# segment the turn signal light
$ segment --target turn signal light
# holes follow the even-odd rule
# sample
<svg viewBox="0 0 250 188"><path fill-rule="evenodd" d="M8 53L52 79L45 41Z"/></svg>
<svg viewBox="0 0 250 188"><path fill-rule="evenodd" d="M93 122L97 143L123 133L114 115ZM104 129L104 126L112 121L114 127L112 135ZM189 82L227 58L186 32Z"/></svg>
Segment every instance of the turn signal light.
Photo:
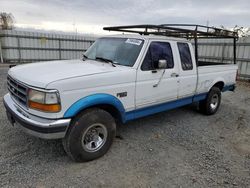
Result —
<svg viewBox="0 0 250 188"><path fill-rule="evenodd" d="M62 109L61 108L60 104L43 104L31 101L29 101L29 106L30 108L46 112L58 112Z"/></svg>

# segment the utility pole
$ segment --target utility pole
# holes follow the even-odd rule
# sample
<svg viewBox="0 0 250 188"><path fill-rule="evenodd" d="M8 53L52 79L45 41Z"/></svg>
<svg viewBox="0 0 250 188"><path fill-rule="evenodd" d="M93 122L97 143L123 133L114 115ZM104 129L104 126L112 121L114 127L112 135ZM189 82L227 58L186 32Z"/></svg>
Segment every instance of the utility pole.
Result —
<svg viewBox="0 0 250 188"><path fill-rule="evenodd" d="M0 59L1 63L5 63L3 61L3 56L2 52L1 41L0 42Z"/></svg>
<svg viewBox="0 0 250 188"><path fill-rule="evenodd" d="M75 31L76 36L77 34L77 28L75 22L75 20L72 25L73 25L73 31Z"/></svg>
<svg viewBox="0 0 250 188"><path fill-rule="evenodd" d="M206 25L208 28L209 26L209 20L207 20Z"/></svg>

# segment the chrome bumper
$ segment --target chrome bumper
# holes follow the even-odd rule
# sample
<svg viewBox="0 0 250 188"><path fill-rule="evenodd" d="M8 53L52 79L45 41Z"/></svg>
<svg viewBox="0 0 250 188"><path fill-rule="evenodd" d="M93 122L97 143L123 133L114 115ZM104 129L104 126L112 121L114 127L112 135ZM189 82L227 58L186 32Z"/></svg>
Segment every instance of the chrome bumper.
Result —
<svg viewBox="0 0 250 188"><path fill-rule="evenodd" d="M72 119L60 119L54 120L38 117L28 113L21 109L12 99L9 93L4 96L4 104L8 118L12 125L16 125L22 129L25 132L36 137L42 138L45 139L55 139L64 138L71 120Z"/></svg>

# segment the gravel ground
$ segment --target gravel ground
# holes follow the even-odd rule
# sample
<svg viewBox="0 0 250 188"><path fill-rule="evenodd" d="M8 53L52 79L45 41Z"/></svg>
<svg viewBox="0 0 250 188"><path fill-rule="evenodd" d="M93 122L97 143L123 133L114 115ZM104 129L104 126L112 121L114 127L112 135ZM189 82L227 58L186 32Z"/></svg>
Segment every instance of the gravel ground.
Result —
<svg viewBox="0 0 250 188"><path fill-rule="evenodd" d="M193 106L184 107L137 120L120 126L118 132L119 136L115 141L111 149L103 158L87 163L74 163L65 154L60 141L48 141L31 137L12 127L7 121L3 104L0 102L0 187L66 187L70 186L77 187L250 187L250 86L246 83L239 83L235 93L230 92L224 93L222 103L218 113L212 116L205 116L198 113ZM0 67L0 101L6 92L6 86L5 79L7 71L7 67Z"/></svg>

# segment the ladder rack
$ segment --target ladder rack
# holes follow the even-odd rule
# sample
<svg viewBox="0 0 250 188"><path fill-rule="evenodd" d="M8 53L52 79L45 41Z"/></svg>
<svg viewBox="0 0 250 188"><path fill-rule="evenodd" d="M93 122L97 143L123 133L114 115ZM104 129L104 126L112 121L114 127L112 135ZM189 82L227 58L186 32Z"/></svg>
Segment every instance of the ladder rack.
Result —
<svg viewBox="0 0 250 188"><path fill-rule="evenodd" d="M234 51L233 49L234 57L234 64L236 64L236 42L238 39L238 33L233 31L228 30L219 28L205 26L201 25L189 24L162 24L158 25L132 25L122 26L106 27L102 28L105 30L112 31L124 32L133 33L137 33L141 35L158 35L172 37L185 38L189 40L192 39L194 40L195 52L196 61L198 61L198 39L229 39L233 39L233 43Z"/></svg>

